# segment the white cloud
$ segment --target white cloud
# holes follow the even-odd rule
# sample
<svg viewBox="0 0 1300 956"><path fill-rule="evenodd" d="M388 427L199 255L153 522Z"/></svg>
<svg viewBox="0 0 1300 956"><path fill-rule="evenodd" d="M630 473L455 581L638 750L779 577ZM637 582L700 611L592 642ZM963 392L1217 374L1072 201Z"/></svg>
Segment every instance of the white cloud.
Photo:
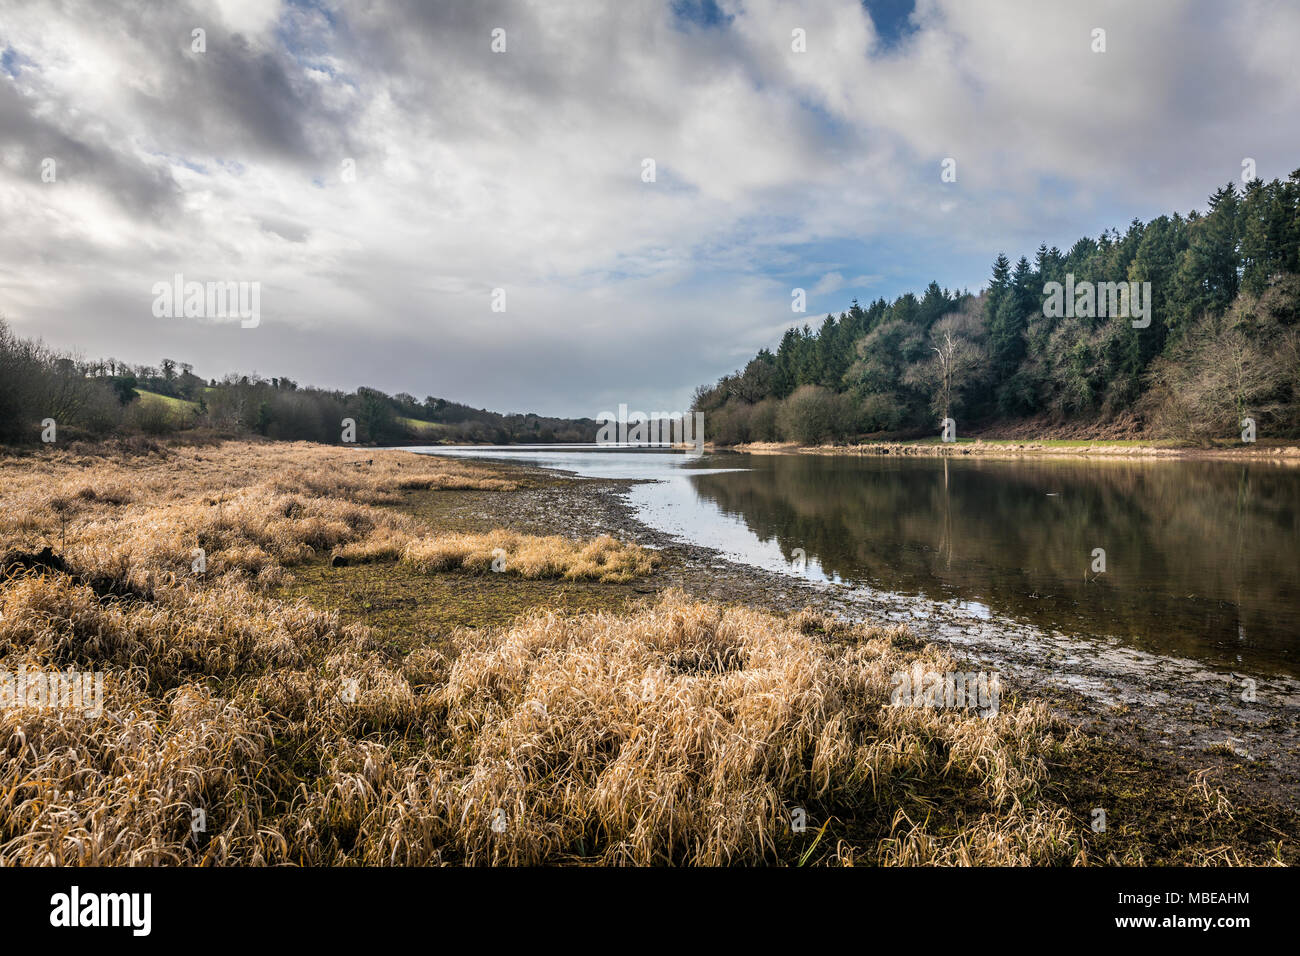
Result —
<svg viewBox="0 0 1300 956"><path fill-rule="evenodd" d="M315 8L228 0L205 10L88 4L2 4L0 42L31 64L0 78L0 209L9 235L0 254L0 308L19 329L89 351L154 362L161 347L213 374L253 366L324 385L371 384L506 408L579 413L625 399L663 408L771 341L771 331L789 322L789 275L824 297L918 270L954 287L979 279L951 274L958 257L1012 251L1192 203L1239 172L1241 155L1258 158L1262 176L1284 175L1296 165L1298 88L1291 69L1300 9L1264 0L1223 7L1206 3L994 4L921 0L915 33L895 50L881 49L869 18L857 2L727 1L728 28L683 28L666 3L382 3ZM199 330L148 315L152 283L179 271L196 278L262 281L264 325ZM823 263L825 243L878 248L885 261ZM60 161L60 182L44 185L35 164L52 150ZM189 29L205 25L209 53L189 53ZM958 183L939 183L940 159L957 159ZM491 27L507 29L508 53L490 52ZM1091 27L1107 28L1108 52L1090 52ZM507 288L508 313L488 310L492 288ZM792 27L807 30L808 53L790 51ZM641 182L642 158L656 159L658 182ZM356 183L341 181L343 160L356 161ZM1126 210L1118 222L1095 222L1104 208ZM932 263L910 261L921 250L942 253Z"/></svg>

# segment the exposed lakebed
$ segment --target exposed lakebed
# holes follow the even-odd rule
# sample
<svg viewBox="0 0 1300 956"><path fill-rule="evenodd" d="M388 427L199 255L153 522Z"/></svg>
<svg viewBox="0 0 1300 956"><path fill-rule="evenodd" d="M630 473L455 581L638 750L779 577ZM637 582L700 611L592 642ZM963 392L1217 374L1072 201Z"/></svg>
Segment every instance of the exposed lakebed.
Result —
<svg viewBox="0 0 1300 956"><path fill-rule="evenodd" d="M715 454L692 458L679 453L561 448L435 448L410 450L511 460L589 477L635 480L626 495L641 522L678 540L717 551L732 560L772 571L843 585L873 599L918 598L969 618L999 618L1069 635L1110 638L1137 651L1188 659L1218 670L1270 676L1300 676L1300 571L1294 545L1300 538L1300 470L1270 464L1207 461L981 459Z"/></svg>

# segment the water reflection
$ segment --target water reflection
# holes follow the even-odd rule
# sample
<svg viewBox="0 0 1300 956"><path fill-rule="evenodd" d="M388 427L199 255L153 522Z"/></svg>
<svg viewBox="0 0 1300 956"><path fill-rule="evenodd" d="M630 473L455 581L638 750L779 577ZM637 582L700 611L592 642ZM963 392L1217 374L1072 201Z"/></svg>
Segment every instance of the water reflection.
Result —
<svg viewBox="0 0 1300 956"><path fill-rule="evenodd" d="M1192 657L1220 666L1300 675L1300 576L1295 563L1300 475L1293 468L1220 462L935 459L714 455L691 461L680 455L549 449L522 453L468 449L468 455L518 458L587 475L658 479L629 492L643 520L654 527L758 565L790 571L798 548L807 553L808 575L987 608L993 613L1075 633L1115 636L1144 649ZM1097 547L1105 550L1105 573L1090 570Z"/></svg>
<svg viewBox="0 0 1300 956"><path fill-rule="evenodd" d="M999 614L1071 631L1118 636L1146 649L1182 654L1229 666L1241 663L1296 674L1300 587L1294 558L1300 476L1288 469L1217 462L1105 462L783 457L750 458L751 470L691 479L697 494L721 513L740 519L758 540L775 540L788 557L796 546L816 554L827 573L878 587L946 600L978 601ZM1106 572L1091 572L1096 548L1105 549Z"/></svg>

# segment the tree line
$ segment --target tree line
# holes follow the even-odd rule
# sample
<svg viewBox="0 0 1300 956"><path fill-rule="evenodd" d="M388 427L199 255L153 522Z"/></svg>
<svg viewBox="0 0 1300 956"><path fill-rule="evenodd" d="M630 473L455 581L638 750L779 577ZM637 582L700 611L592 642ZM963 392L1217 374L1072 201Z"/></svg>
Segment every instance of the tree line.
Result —
<svg viewBox="0 0 1300 956"><path fill-rule="evenodd" d="M594 441L597 427L593 419L567 419L527 414L501 414L429 396L422 401L407 393L392 395L366 386L351 392L304 387L288 378L233 375L205 381L186 363L164 358L158 366L131 365L114 359L86 361L32 339L18 338L0 317L0 443L25 444L40 441L46 420L55 422L57 438L93 440L136 434L158 436L184 431L206 431L221 435L259 435L272 439L341 442L346 418L354 423L355 440L362 443L541 443Z"/></svg>
<svg viewBox="0 0 1300 956"><path fill-rule="evenodd" d="M1295 436L1300 424L1300 169L1283 181L1230 183L1211 194L1206 212L1175 213L1080 239L1067 251L1041 244L1032 258L996 256L988 286L977 294L949 291L932 281L924 292L852 307L819 325L788 329L775 352L763 348L744 368L696 391L692 409L705 412L709 438L723 444L777 440L811 443L938 433L942 418L954 417L966 431L1033 426L1040 434L1060 430L1205 440L1235 436L1244 417L1255 419L1260 435ZM1045 285L1068 282L1073 289L1084 283L1150 283L1149 324L1136 328L1130 316L1044 309Z"/></svg>

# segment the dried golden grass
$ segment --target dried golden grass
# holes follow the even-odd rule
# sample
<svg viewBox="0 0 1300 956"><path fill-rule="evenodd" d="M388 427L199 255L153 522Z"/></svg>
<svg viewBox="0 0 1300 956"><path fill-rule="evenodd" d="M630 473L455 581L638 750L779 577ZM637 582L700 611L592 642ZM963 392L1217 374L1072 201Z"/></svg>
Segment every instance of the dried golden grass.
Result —
<svg viewBox="0 0 1300 956"><path fill-rule="evenodd" d="M14 707L0 719L0 863L370 863L375 864L596 862L706 864L776 861L786 857L791 807L808 807L813 819L845 811L889 814L896 799L928 780L958 785L988 811L957 840L944 843L915 826L880 847L881 862L1044 863L1069 859L1073 846L1061 814L1033 807L1047 754L1067 745L1039 708L1005 707L991 720L967 712L888 707L891 675L914 661L895 647L896 631L858 628L828 640L763 613L692 603L674 593L634 614L567 617L539 611L504 633L458 632L446 654L428 647L403 659L376 645L364 628L340 628L334 616L263 598L237 580L202 589L161 589L157 602L106 602L65 576L28 574L3 589L0 649L4 667L103 669L109 674L104 716ZM191 832L192 810L203 809L209 830ZM927 668L952 664L926 652Z"/></svg>
<svg viewBox="0 0 1300 956"><path fill-rule="evenodd" d="M282 581L283 569L329 553L349 562L407 559L428 570L463 568L474 572L490 568L498 548L504 550L507 571L527 577L561 577L619 581L650 572L658 557L606 537L587 542L525 536L502 531L480 536L430 535L417 521L376 505L399 501L399 489L514 489L518 484L476 465L399 452L367 451L302 444L283 445L231 442L212 448L175 448L144 456L94 458L57 450L38 458L0 459L0 556L51 545L73 569L93 581L112 582L118 590L148 597L158 585L174 585L190 577L201 549L209 580L235 572L264 587Z"/></svg>
<svg viewBox="0 0 1300 956"><path fill-rule="evenodd" d="M607 535L585 542L574 541L558 536L533 536L497 529L485 534L445 534L426 537L407 542L401 553L401 560L423 571L432 572L462 569L477 573L495 570L531 579L540 578L589 579L605 582L624 582L650 573L659 562L658 556L635 545L622 543Z"/></svg>
<svg viewBox="0 0 1300 956"><path fill-rule="evenodd" d="M226 442L212 447L160 446L145 454L118 452L86 453L54 447L37 455L0 457L0 511L4 516L0 535L14 529L58 531L60 513L71 520L102 515L108 509L140 502L151 508L165 504L202 502L222 508L232 492L256 489L265 493L339 499L371 505L397 502L402 490L423 488L514 490L518 483L475 463L391 451L324 446L307 443Z"/></svg>
<svg viewBox="0 0 1300 956"><path fill-rule="evenodd" d="M1075 823L1064 808L1057 807L984 814L977 820L967 825L959 835L937 838L900 811L895 820L896 835L882 842L882 864L905 866L1013 866L1054 865L1079 859L1079 842Z"/></svg>
<svg viewBox="0 0 1300 956"><path fill-rule="evenodd" d="M655 606L631 615L598 614L572 618L540 612L502 636L463 636L446 687L452 790L472 825L461 829L458 848L468 862L532 864L585 854L601 862L720 864L778 859L794 806L834 808L865 806L887 799L902 779L961 775L990 809L1031 799L1046 773L1043 757L1060 745L1043 710L1014 708L989 720L961 711L889 707L891 677L911 662L893 646L894 631L852 628L843 644L805 633L763 612L694 603L672 593ZM488 824L498 809L504 813L505 831L496 833ZM951 663L930 655L930 666L950 670ZM1034 837L1017 828L1022 843Z"/></svg>
<svg viewBox="0 0 1300 956"><path fill-rule="evenodd" d="M1004 704L992 719L964 711L888 707L892 675L920 660L927 670L953 670L953 662L915 645L904 630L852 627L809 613L787 621L762 612L694 603L675 593L632 613L569 617L541 610L503 631L461 632L403 657L359 626L341 627L336 616L268 597L260 588L297 561L328 552L482 571L500 548L514 573L618 580L649 569L653 556L605 538L585 544L515 535L436 536L412 520L376 507L406 475L452 482L483 478L437 461L375 464L384 480L345 461L339 450L245 445L91 464L65 454L20 467L1 461L0 543L29 552L61 531L51 502L67 516L66 573L38 568L0 582L0 669L97 670L106 673L103 715L19 706L0 711L0 864L521 864L566 862L711 864L793 861L809 850L789 830L791 808L807 807L811 825L854 819L863 834L833 851L838 862L1046 863L1076 860L1077 846L1059 812L1041 799L1047 756L1072 744L1041 708ZM957 840L895 816L896 808L939 786L983 811ZM191 573L194 547L209 551L206 575ZM201 809L207 828L191 826Z"/></svg>

